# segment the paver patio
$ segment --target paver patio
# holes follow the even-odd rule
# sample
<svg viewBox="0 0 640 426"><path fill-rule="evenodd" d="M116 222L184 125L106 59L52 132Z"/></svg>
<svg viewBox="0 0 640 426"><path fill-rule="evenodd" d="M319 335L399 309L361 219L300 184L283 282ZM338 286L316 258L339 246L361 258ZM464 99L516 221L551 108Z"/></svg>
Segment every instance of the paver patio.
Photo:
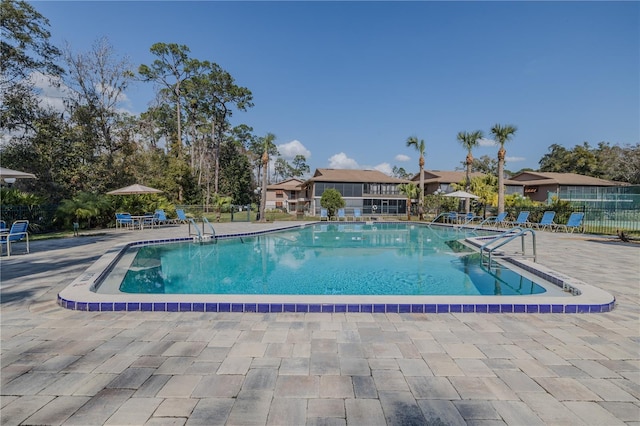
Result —
<svg viewBox="0 0 640 426"><path fill-rule="evenodd" d="M31 254L16 253L0 260L1 318L0 416L2 425L52 424L56 425L123 424L158 425L358 425L493 424L640 425L640 245L619 243L596 236L538 232L538 263L608 291L617 298L613 312L594 314L430 314L310 313L82 312L63 309L56 304L56 295L114 244L163 236L187 236L187 225L142 231L111 230L99 235L31 242ZM261 229L274 224L227 223L215 225L218 234Z"/></svg>

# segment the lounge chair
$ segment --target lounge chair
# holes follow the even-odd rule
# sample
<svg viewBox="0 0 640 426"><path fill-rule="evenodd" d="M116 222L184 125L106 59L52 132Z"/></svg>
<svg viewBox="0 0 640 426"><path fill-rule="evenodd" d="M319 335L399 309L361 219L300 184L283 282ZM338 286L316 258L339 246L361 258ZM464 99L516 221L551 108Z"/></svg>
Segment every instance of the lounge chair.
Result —
<svg viewBox="0 0 640 426"><path fill-rule="evenodd" d="M0 220L0 232L3 231L7 230L6 223L4 220Z"/></svg>
<svg viewBox="0 0 640 426"><path fill-rule="evenodd" d="M336 220L340 221L342 220L346 221L345 209L344 208L340 208L339 210L338 208Z"/></svg>
<svg viewBox="0 0 640 426"><path fill-rule="evenodd" d="M26 220L16 220L12 225L9 231L0 235L0 255L2 251L2 247L6 245L7 249L7 256L11 256L11 246L16 243L25 240L26 242L26 252L29 253L29 245L28 228L29 222Z"/></svg>
<svg viewBox="0 0 640 426"><path fill-rule="evenodd" d="M321 221L326 220L328 221L329 220L328 216L328 212L326 208L322 208L320 211L320 219Z"/></svg>
<svg viewBox="0 0 640 426"><path fill-rule="evenodd" d="M480 226L487 224L497 227L504 225L505 220L508 214L507 212L502 212L496 216L492 216L488 217L482 221L479 225Z"/></svg>
<svg viewBox="0 0 640 426"><path fill-rule="evenodd" d="M177 218L177 222L185 224L188 223L188 220L185 213L183 209L176 209Z"/></svg>
<svg viewBox="0 0 640 426"><path fill-rule="evenodd" d="M354 208L353 213L353 217L354 221L358 221L362 219L361 211L360 208Z"/></svg>
<svg viewBox="0 0 640 426"><path fill-rule="evenodd" d="M540 221L540 222L531 224L537 229L541 229L543 230L547 228L552 229L557 225L554 221L555 216L556 212L554 211L545 211Z"/></svg>
<svg viewBox="0 0 640 426"><path fill-rule="evenodd" d="M504 224L510 226L514 226L527 227L531 226L531 224L528 220L530 213L529 211L523 211L519 212L518 216L515 221L505 221Z"/></svg>
<svg viewBox="0 0 640 426"><path fill-rule="evenodd" d="M576 229L582 229L582 223L584 216L584 212L573 212L570 216L566 224L556 224L553 229L558 230L563 228L565 232L569 232L570 229L572 234Z"/></svg>
<svg viewBox="0 0 640 426"><path fill-rule="evenodd" d="M173 221L167 218L166 214L163 209L157 209L154 214L153 219L155 225L164 225L173 223Z"/></svg>

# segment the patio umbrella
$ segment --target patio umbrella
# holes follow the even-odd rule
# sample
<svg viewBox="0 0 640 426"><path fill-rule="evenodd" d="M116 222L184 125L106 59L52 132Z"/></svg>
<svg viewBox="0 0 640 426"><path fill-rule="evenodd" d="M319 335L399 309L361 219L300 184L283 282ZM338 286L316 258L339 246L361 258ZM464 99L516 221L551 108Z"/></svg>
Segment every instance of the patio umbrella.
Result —
<svg viewBox="0 0 640 426"><path fill-rule="evenodd" d="M10 169L2 167L0 167L0 178L5 179L12 179L27 178L34 179L37 177L33 174L29 173Z"/></svg>
<svg viewBox="0 0 640 426"><path fill-rule="evenodd" d="M112 195L119 195L140 194L147 194L160 193L164 191L138 184L134 184L126 187L111 191L107 192L107 194Z"/></svg>
<svg viewBox="0 0 640 426"><path fill-rule="evenodd" d="M481 198L473 194L463 191L459 190L461 191L456 191L451 193L445 194L444 195L444 196L465 199L476 199Z"/></svg>

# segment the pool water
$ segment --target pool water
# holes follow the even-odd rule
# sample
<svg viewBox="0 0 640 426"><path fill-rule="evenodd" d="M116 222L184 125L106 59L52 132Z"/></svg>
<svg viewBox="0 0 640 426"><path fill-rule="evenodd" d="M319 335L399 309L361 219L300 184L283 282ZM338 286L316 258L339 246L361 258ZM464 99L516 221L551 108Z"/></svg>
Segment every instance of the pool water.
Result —
<svg viewBox="0 0 640 426"><path fill-rule="evenodd" d="M422 225L383 223L372 225L357 223L322 224L250 237L221 239L216 242L196 243L179 243L133 247L123 256L129 263L119 290L126 293L189 294L268 294L291 295L527 295L545 293L545 288L507 268L488 270L480 264L480 255L458 242L465 235L453 229L432 228Z"/></svg>

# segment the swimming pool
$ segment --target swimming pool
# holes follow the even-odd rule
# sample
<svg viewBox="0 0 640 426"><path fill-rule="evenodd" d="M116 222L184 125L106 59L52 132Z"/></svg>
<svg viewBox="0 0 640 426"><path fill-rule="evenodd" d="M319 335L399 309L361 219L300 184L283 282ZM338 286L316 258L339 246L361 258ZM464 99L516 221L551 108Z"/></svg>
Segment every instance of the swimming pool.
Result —
<svg viewBox="0 0 640 426"><path fill-rule="evenodd" d="M167 241L141 241L114 248L58 295L58 302L66 308L84 310L198 311L237 312L596 312L611 310L614 298L604 298L602 293L577 291L577 298L562 290L572 279L524 261L504 262L502 267L492 273L479 265L476 254L460 242L466 235L451 228L433 230L424 225L344 223L340 224L319 224L274 232L221 236L218 241L199 244L184 238ZM573 280L574 289L584 284Z"/></svg>
<svg viewBox="0 0 640 426"><path fill-rule="evenodd" d="M458 242L460 234L449 228L438 228L392 223L375 224L323 224L252 237L228 239L200 244L186 243L128 248L115 268L124 276L120 284L102 285L96 290L107 292L177 294L278 294L301 295L513 295L540 294L547 291L543 286L506 268L490 270L481 266L480 256L471 249Z"/></svg>

